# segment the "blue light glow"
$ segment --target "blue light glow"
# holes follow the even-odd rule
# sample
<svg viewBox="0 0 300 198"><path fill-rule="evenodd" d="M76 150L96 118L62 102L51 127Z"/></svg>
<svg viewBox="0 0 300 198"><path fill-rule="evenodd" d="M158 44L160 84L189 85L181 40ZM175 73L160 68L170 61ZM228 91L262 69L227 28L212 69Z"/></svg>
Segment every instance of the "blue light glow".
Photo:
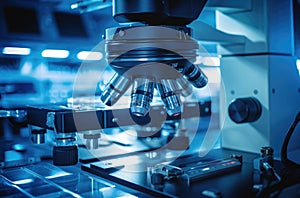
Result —
<svg viewBox="0 0 300 198"><path fill-rule="evenodd" d="M67 50L62 50L50 49L47 49L43 50L41 55L43 56L41 57L50 58L67 58L69 55L69 51Z"/></svg>
<svg viewBox="0 0 300 198"><path fill-rule="evenodd" d="M80 60L101 60L103 58L103 54L100 52L84 51L82 51L77 54L77 58Z"/></svg>
<svg viewBox="0 0 300 198"><path fill-rule="evenodd" d="M29 55L31 51L31 49L30 48L14 47L4 47L2 51L3 54L19 55Z"/></svg>
<svg viewBox="0 0 300 198"><path fill-rule="evenodd" d="M21 74L24 75L29 75L31 73L33 66L31 62L27 61L23 64L23 65L21 69Z"/></svg>

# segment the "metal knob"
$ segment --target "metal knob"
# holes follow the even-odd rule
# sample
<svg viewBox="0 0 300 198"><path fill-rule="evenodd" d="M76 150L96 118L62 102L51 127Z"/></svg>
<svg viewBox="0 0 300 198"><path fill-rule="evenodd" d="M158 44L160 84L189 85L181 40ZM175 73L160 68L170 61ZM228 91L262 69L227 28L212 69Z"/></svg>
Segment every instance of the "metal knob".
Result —
<svg viewBox="0 0 300 198"><path fill-rule="evenodd" d="M66 166L73 165L77 164L78 160L78 150L77 146L54 146L53 149L53 164L57 166Z"/></svg>
<svg viewBox="0 0 300 198"><path fill-rule="evenodd" d="M236 99L230 104L228 109L229 117L236 123L240 123L253 122L257 120L261 116L262 108L261 104L256 98L250 97L248 98L240 98Z"/></svg>
<svg viewBox="0 0 300 198"><path fill-rule="evenodd" d="M261 156L263 157L268 156L273 156L274 150L272 147L266 146L265 147L261 147L260 152L261 152Z"/></svg>

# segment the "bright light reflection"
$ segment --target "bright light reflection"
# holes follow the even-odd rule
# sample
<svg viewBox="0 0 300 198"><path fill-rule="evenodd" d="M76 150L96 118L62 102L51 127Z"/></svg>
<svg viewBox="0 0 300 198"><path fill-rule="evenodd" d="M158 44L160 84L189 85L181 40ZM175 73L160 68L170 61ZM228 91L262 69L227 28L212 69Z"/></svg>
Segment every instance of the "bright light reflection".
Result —
<svg viewBox="0 0 300 198"><path fill-rule="evenodd" d="M195 61L194 64L201 64L202 62L202 58L204 57L198 56L197 56Z"/></svg>
<svg viewBox="0 0 300 198"><path fill-rule="evenodd" d="M33 179L24 179L22 180L14 181L13 183L17 185L27 184L33 182Z"/></svg>
<svg viewBox="0 0 300 198"><path fill-rule="evenodd" d="M30 48L14 47L4 47L2 53L4 54L19 55L29 55L31 51L31 49Z"/></svg>
<svg viewBox="0 0 300 198"><path fill-rule="evenodd" d="M50 49L46 49L42 51L42 56L46 58L67 58L69 55L69 51L67 50L62 50Z"/></svg>
<svg viewBox="0 0 300 198"><path fill-rule="evenodd" d="M300 60L298 59L296 63L297 65L297 67L299 74L300 77Z"/></svg>
<svg viewBox="0 0 300 198"><path fill-rule="evenodd" d="M105 192L103 191L109 190L113 188L115 188L114 184L113 186L109 187L103 187L98 190L101 192Z"/></svg>
<svg viewBox="0 0 300 198"><path fill-rule="evenodd" d="M71 9L77 9L79 7L78 4L79 3L76 3L71 5Z"/></svg>
<svg viewBox="0 0 300 198"><path fill-rule="evenodd" d="M207 171L211 169L208 167L206 167L201 170L203 171Z"/></svg>
<svg viewBox="0 0 300 198"><path fill-rule="evenodd" d="M220 66L220 58L218 57L204 57L202 61L203 65L208 66Z"/></svg>
<svg viewBox="0 0 300 198"><path fill-rule="evenodd" d="M83 51L82 51L77 54L77 58L80 60L101 60L103 58L103 54L100 52Z"/></svg>
<svg viewBox="0 0 300 198"><path fill-rule="evenodd" d="M59 173L45 177L48 179L52 179L54 178L61 177L71 175L70 173L65 172L63 173Z"/></svg>
<svg viewBox="0 0 300 198"><path fill-rule="evenodd" d="M150 59L148 58L140 58L137 60L142 61L148 61Z"/></svg>
<svg viewBox="0 0 300 198"><path fill-rule="evenodd" d="M127 194L129 195L118 196L117 198L139 198L135 196L130 194L131 195Z"/></svg>

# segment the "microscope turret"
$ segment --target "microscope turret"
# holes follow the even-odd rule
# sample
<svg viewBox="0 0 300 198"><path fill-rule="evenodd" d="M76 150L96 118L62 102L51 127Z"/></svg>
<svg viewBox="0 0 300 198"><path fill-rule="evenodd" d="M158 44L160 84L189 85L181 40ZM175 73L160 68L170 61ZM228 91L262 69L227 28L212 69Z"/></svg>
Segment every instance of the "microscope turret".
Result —
<svg viewBox="0 0 300 198"><path fill-rule="evenodd" d="M115 104L118 100L127 90L132 84L130 111L133 116L144 117L149 113L150 106L155 88L157 90L166 109L167 113L171 116L179 116L182 110L181 107L180 95L185 96L190 95L192 88L190 83L197 88L201 88L205 86L208 81L206 76L197 65L193 64L199 48L197 41L191 38L191 29L186 26L198 17L206 2L206 0L199 1L193 0L186 1L182 0L174 2L172 1L159 0L148 2L140 0L129 1L121 0L115 0L113 3L113 16L116 22L130 24L130 26L123 26L106 30L106 55L109 65L117 72L107 85L101 96L101 100L108 106Z"/></svg>

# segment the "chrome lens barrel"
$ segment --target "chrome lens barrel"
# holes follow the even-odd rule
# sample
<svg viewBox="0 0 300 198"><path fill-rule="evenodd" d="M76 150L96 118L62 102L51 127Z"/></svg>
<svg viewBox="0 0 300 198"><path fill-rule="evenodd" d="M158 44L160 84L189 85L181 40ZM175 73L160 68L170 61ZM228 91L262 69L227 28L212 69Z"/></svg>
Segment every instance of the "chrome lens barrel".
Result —
<svg viewBox="0 0 300 198"><path fill-rule="evenodd" d="M193 86L197 88L201 88L207 85L208 81L208 79L206 75L202 72L198 65L191 64L188 66L186 66L183 72L183 74L187 79L188 81L192 83Z"/></svg>
<svg viewBox="0 0 300 198"><path fill-rule="evenodd" d="M110 106L116 103L119 99L127 90L130 87L131 83L130 79L116 73L112 78L108 84L107 84L105 89L104 90L101 95L101 98L102 102L109 106Z"/></svg>
<svg viewBox="0 0 300 198"><path fill-rule="evenodd" d="M165 106L167 113L171 116L177 116L181 114L181 106L180 101L178 97L175 92L176 89L175 84L176 83L174 80L168 79L163 79L159 82L161 83L156 83L156 87L160 94L162 100Z"/></svg>
<svg viewBox="0 0 300 198"><path fill-rule="evenodd" d="M150 107L150 103L151 103L153 98L154 84L149 78L139 77L140 78L135 78L133 84L131 98L131 104L130 109L132 114L136 116L146 116L149 111Z"/></svg>

